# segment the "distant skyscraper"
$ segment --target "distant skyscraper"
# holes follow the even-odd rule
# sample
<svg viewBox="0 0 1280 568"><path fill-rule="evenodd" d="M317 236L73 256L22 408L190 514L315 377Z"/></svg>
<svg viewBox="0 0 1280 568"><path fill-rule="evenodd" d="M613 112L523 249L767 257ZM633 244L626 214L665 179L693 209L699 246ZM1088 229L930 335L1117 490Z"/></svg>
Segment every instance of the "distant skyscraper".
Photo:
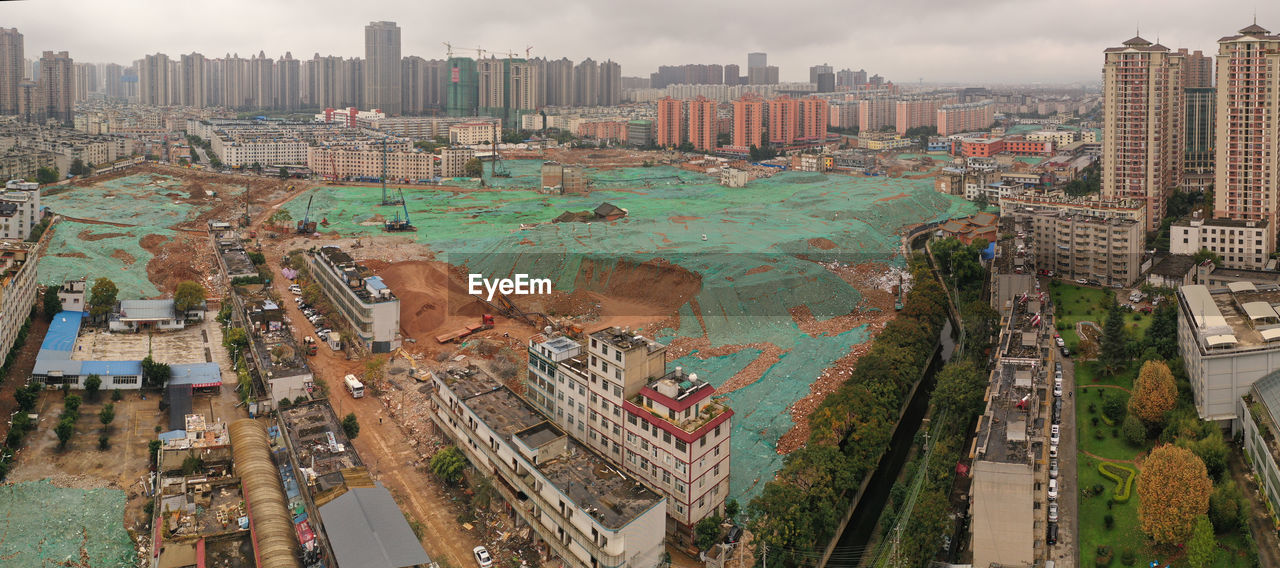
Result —
<svg viewBox="0 0 1280 568"><path fill-rule="evenodd" d="M574 72L574 105L586 107L600 105L600 65L588 57L576 66Z"/></svg>
<svg viewBox="0 0 1280 568"><path fill-rule="evenodd" d="M295 111L300 108L301 100L301 89L300 62L292 57L291 52L287 52L284 56L275 63L275 108L285 111Z"/></svg>
<svg viewBox="0 0 1280 568"><path fill-rule="evenodd" d="M1216 94L1214 216L1220 218L1268 221L1269 245L1274 245L1280 200L1277 194L1277 180L1280 175L1280 153L1277 149L1277 125L1280 121L1280 58L1280 37L1254 24L1240 30L1237 35L1220 38L1216 64L1218 89ZM1274 249L1268 245L1264 253Z"/></svg>
<svg viewBox="0 0 1280 568"><path fill-rule="evenodd" d="M800 100L799 109L799 120L797 130L797 138L805 141L814 142L824 141L827 135L829 120L829 106L826 100L815 97L807 97Z"/></svg>
<svg viewBox="0 0 1280 568"><path fill-rule="evenodd" d="M1101 190L1104 197L1134 199L1146 203L1148 230L1157 230L1165 214L1168 195L1180 185L1183 165L1184 97L1182 85L1183 57L1162 46L1135 36L1120 47L1106 48L1105 53L1103 94L1104 102L1104 125Z"/></svg>
<svg viewBox="0 0 1280 568"><path fill-rule="evenodd" d="M379 109L388 115L402 115L401 97L402 93L401 30L394 22L370 22L365 28L365 96L369 107Z"/></svg>
<svg viewBox="0 0 1280 568"><path fill-rule="evenodd" d="M600 88L598 104L602 106L615 106L621 103L622 99L621 74L621 68L619 63L608 60L600 64L599 68L600 78Z"/></svg>
<svg viewBox="0 0 1280 568"><path fill-rule="evenodd" d="M1187 48L1181 48L1176 52L1184 57L1185 64L1184 79L1184 87L1198 89L1213 87L1213 62L1211 57L1198 50L1189 53Z"/></svg>
<svg viewBox="0 0 1280 568"><path fill-rule="evenodd" d="M402 91L401 99L403 114L422 114L429 105L427 101L428 81L428 63L424 58L416 56L407 56L402 59L402 79L401 83Z"/></svg>
<svg viewBox="0 0 1280 568"><path fill-rule="evenodd" d="M260 51L259 55L250 60L250 83L254 109L266 109L275 107L276 91L276 78L274 61L266 56L264 51Z"/></svg>
<svg viewBox="0 0 1280 568"><path fill-rule="evenodd" d="M768 100L768 139L770 144L776 146L785 146L794 144L799 123L799 101L786 95L782 95Z"/></svg>
<svg viewBox="0 0 1280 568"><path fill-rule="evenodd" d="M549 61L545 64L546 74L546 95L545 104L551 106L572 106L574 99L574 65L572 61L566 58L553 61Z"/></svg>
<svg viewBox="0 0 1280 568"><path fill-rule="evenodd" d="M739 66L735 64L728 64L723 67L724 73L724 84L732 86L733 85L737 85L741 83L740 72Z"/></svg>
<svg viewBox="0 0 1280 568"><path fill-rule="evenodd" d="M854 86L855 72L849 69L844 69L836 72L836 87L850 87Z"/></svg>
<svg viewBox="0 0 1280 568"><path fill-rule="evenodd" d="M1204 187L1213 182L1214 164L1214 135L1215 91L1211 88L1185 88L1186 109L1185 126L1186 124L1184 163L1184 184L1190 187Z"/></svg>
<svg viewBox="0 0 1280 568"><path fill-rule="evenodd" d="M139 70L139 102L144 105L167 106L171 104L170 78L169 73L170 69L168 56L161 53L146 55Z"/></svg>
<svg viewBox="0 0 1280 568"><path fill-rule="evenodd" d="M824 73L834 73L832 65L824 64L812 66L809 69L809 82L817 84L819 76Z"/></svg>
<svg viewBox="0 0 1280 568"><path fill-rule="evenodd" d="M765 66L763 67L753 67L748 70L748 84L755 85L769 85L778 84L779 80L779 71L777 66Z"/></svg>
<svg viewBox="0 0 1280 568"><path fill-rule="evenodd" d="M23 35L15 28L0 28L0 114L7 115L14 115L19 113L19 85L24 79L24 46Z"/></svg>
<svg viewBox="0 0 1280 568"><path fill-rule="evenodd" d="M32 123L44 123L47 109L40 95L41 91L40 86L33 81L23 80L18 84L18 116L21 121Z"/></svg>
<svg viewBox="0 0 1280 568"><path fill-rule="evenodd" d="M105 94L110 99L119 99L124 97L121 81L123 75L124 69L120 64L105 64L103 80Z"/></svg>
<svg viewBox="0 0 1280 568"><path fill-rule="evenodd" d="M46 109L47 116L69 126L73 121L73 106L75 91L75 72L74 63L66 51L57 52L45 51L41 58L41 69L39 85L41 101Z"/></svg>
<svg viewBox="0 0 1280 568"><path fill-rule="evenodd" d="M453 57L448 60L448 68L446 112L450 117L476 116L478 104L478 77L476 63L473 59L462 57Z"/></svg>
<svg viewBox="0 0 1280 568"><path fill-rule="evenodd" d="M518 59L513 59L511 63L509 74L509 99L510 107L516 111L532 110L543 106L543 101L540 97L539 84L545 85L540 75L541 65L534 62ZM511 114L510 120L515 121L515 113Z"/></svg>
<svg viewBox="0 0 1280 568"><path fill-rule="evenodd" d="M180 55L180 74L177 97L179 104L196 107L203 107L207 105L207 92L205 83L206 75L206 58L198 53Z"/></svg>
<svg viewBox="0 0 1280 568"><path fill-rule="evenodd" d="M767 53L761 52L754 52L752 53L748 53L748 69L761 67L765 67L768 65L767 60Z"/></svg>

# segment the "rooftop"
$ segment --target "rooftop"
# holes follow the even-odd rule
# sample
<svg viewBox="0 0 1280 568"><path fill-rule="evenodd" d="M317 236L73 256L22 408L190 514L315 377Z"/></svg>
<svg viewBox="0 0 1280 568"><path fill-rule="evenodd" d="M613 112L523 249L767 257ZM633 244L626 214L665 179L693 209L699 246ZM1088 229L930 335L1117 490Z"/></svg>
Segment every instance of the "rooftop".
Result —
<svg viewBox="0 0 1280 568"><path fill-rule="evenodd" d="M388 490L379 483L374 487L352 487L342 495L320 507L321 516L325 519L325 528L337 561L342 566L357 566L367 568L398 568L430 565L431 561Z"/></svg>
<svg viewBox="0 0 1280 568"><path fill-rule="evenodd" d="M1211 354L1231 353L1259 349L1280 349L1280 316L1275 309L1280 306L1280 287L1269 285L1258 286L1250 282L1231 282L1227 288L1210 288L1204 285L1194 285L1182 286L1178 291L1179 302L1183 317L1189 319L1196 334L1196 339L1202 353Z"/></svg>
<svg viewBox="0 0 1280 568"><path fill-rule="evenodd" d="M351 256L336 246L325 246L320 249L317 255L346 285L347 291L363 303L368 304L396 301L396 297L379 276L372 275L372 271L366 267L355 262Z"/></svg>
<svg viewBox="0 0 1280 568"><path fill-rule="evenodd" d="M649 353L655 352L667 346L637 334L630 333L627 328L620 328L615 326L600 330L590 334L592 338L625 352L642 347L647 347Z"/></svg>
<svg viewBox="0 0 1280 568"><path fill-rule="evenodd" d="M582 510L593 516L597 522L610 529L617 529L662 502L663 498L637 480L611 465L605 459L566 435L566 447L564 453L537 462L534 467ZM524 443L535 445L534 441L544 442L563 434L529 403L483 371L476 369L465 375L453 374L448 371L432 373L444 380L451 390L490 428L509 443L519 434ZM536 440L540 436L547 439Z"/></svg>
<svg viewBox="0 0 1280 568"><path fill-rule="evenodd" d="M350 442L346 437L339 420L330 405L325 401L313 401L280 410L280 415L296 455L299 467L305 470L309 469L312 476L320 477L363 465Z"/></svg>
<svg viewBox="0 0 1280 568"><path fill-rule="evenodd" d="M989 386L989 399L986 413L981 419L978 431L976 453L978 459L993 462L1021 464L1030 464L1032 459L1031 447L1036 427L1035 423L1029 424L1029 409L1036 407L1037 391L1035 385L1039 384L1039 367L1027 363L1002 361L992 374Z"/></svg>

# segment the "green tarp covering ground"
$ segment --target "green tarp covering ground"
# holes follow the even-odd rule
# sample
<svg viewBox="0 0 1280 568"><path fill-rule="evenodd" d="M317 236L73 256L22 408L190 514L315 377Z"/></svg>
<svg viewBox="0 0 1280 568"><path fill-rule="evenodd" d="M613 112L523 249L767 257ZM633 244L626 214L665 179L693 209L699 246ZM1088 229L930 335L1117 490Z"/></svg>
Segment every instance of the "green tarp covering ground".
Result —
<svg viewBox="0 0 1280 568"><path fill-rule="evenodd" d="M132 542L123 525L126 500L123 491L111 489L84 490L55 487L48 480L0 485L0 564L8 568L59 566L82 566L105 567L134 566L136 561Z"/></svg>
<svg viewBox="0 0 1280 568"><path fill-rule="evenodd" d="M668 167L588 170L595 189L589 196L554 196L537 193L539 161L505 161L513 177L487 180L502 191L456 191L414 188L405 192L408 211L417 231L408 235L435 251L440 259L490 276L521 273L553 279L555 290L568 291L583 283L578 270L585 258L597 267L661 259L702 275L702 289L693 302L680 307L680 330L648 331L659 338L708 336L712 346L770 343L788 351L758 382L727 395L734 417L731 495L745 503L782 464L776 452L777 439L793 426L787 407L808 394L811 382L829 365L869 337L862 327L834 337L811 337L801 332L788 310L806 305L819 320L851 312L860 299L859 292L815 261L902 263L896 230L905 225L970 214L973 206L958 198L934 192L932 178L909 179L786 172L736 188L719 187L709 176ZM380 188L332 187L313 190L312 217L330 221L327 229L345 236L381 234L381 218L392 218L399 207L379 206ZM752 361L759 352L753 349L704 361L690 355L676 363L719 386ZM615 222L549 224L560 213L593 209L605 201L627 210L629 215ZM306 195L285 205L295 219L301 219L308 201ZM597 270L588 286L604 288L608 271Z"/></svg>

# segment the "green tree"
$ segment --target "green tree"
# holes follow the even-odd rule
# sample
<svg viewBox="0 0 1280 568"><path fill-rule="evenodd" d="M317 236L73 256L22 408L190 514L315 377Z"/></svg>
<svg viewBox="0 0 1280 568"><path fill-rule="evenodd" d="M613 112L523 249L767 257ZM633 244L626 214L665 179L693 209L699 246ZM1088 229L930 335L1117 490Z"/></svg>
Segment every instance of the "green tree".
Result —
<svg viewBox="0 0 1280 568"><path fill-rule="evenodd" d="M979 372L971 362L965 361L944 366L938 374L937 383L931 399L940 412L945 412L950 418L966 421L984 408L983 399L987 383L987 377Z"/></svg>
<svg viewBox="0 0 1280 568"><path fill-rule="evenodd" d="M278 175L280 179L289 179L290 175L287 168L283 166L279 168Z"/></svg>
<svg viewBox="0 0 1280 568"><path fill-rule="evenodd" d="M689 141L685 141L678 145L677 147L677 151L689 153L695 151L695 147L693 143Z"/></svg>
<svg viewBox="0 0 1280 568"><path fill-rule="evenodd" d="M1179 445L1190 450L1203 461L1207 472L1212 479L1220 480L1227 469L1230 450L1223 438L1221 431L1211 430L1203 438L1193 441L1187 438L1182 438L1177 441Z"/></svg>
<svg viewBox="0 0 1280 568"><path fill-rule="evenodd" d="M104 427L108 426L113 422L115 417L114 404L108 403L103 406L100 411L98 417L100 422Z"/></svg>
<svg viewBox="0 0 1280 568"><path fill-rule="evenodd" d="M1107 418L1113 422L1119 422L1125 417L1126 411L1126 395L1118 391L1116 392L1107 392L1104 396L1102 408L1103 413ZM1116 389L1105 389L1111 391Z"/></svg>
<svg viewBox="0 0 1280 568"><path fill-rule="evenodd" d="M975 206L981 211L985 211L989 207L990 203L989 199L985 193L980 191L974 201Z"/></svg>
<svg viewBox="0 0 1280 568"><path fill-rule="evenodd" d="M244 328L236 327L231 327L225 332L223 342L224 347L230 350L235 349L241 350L247 347L249 342L248 335Z"/></svg>
<svg viewBox="0 0 1280 568"><path fill-rule="evenodd" d="M1230 532L1238 529L1247 530L1242 524L1241 513L1245 510L1242 504L1243 500L1243 495L1235 482L1230 480L1218 485L1214 490L1210 498L1209 509L1209 518L1218 533Z"/></svg>
<svg viewBox="0 0 1280 568"><path fill-rule="evenodd" d="M162 445L162 443L158 440L150 440L148 443L149 458L151 466L158 465L157 459L158 453Z"/></svg>
<svg viewBox="0 0 1280 568"><path fill-rule="evenodd" d="M200 307L204 302L206 298L205 288L196 282L188 280L179 283L175 289L174 298L175 311L179 314L184 314L188 311Z"/></svg>
<svg viewBox="0 0 1280 568"><path fill-rule="evenodd" d="M143 385L146 388L163 388L171 376L171 369L168 364L155 362L149 354L148 356L141 361Z"/></svg>
<svg viewBox="0 0 1280 568"><path fill-rule="evenodd" d="M74 176L83 175L87 173L85 165L81 158L75 158L72 162L69 169L69 173Z"/></svg>
<svg viewBox="0 0 1280 568"><path fill-rule="evenodd" d="M272 225L279 226L287 226L293 218L288 210L283 208L279 209L269 217L269 221Z"/></svg>
<svg viewBox="0 0 1280 568"><path fill-rule="evenodd" d="M95 319L99 319L111 313L115 305L118 292L118 288L110 279L103 277L96 280L90 291L90 297L87 303L91 317Z"/></svg>
<svg viewBox="0 0 1280 568"><path fill-rule="evenodd" d="M91 400L97 401L99 395L102 382L99 376L95 374L91 374L84 380L84 387L87 397Z"/></svg>
<svg viewBox="0 0 1280 568"><path fill-rule="evenodd" d="M1142 421L1135 416L1131 414L1124 418L1121 429L1122 436L1129 445L1136 447L1140 447L1145 442L1147 435L1147 431L1145 426Z"/></svg>
<svg viewBox="0 0 1280 568"><path fill-rule="evenodd" d="M1178 356L1177 347L1177 313L1176 302L1165 301L1154 312L1151 324L1144 336L1144 345L1155 349L1159 356L1167 361L1174 359Z"/></svg>
<svg viewBox="0 0 1280 568"><path fill-rule="evenodd" d="M59 448L63 450L74 434L75 430L75 420L69 416L60 420L55 428L55 432L59 441Z"/></svg>
<svg viewBox="0 0 1280 568"><path fill-rule="evenodd" d="M35 407L38 400L41 389L41 383L32 383L24 387L16 388L14 396L19 408L23 412L31 412Z"/></svg>
<svg viewBox="0 0 1280 568"><path fill-rule="evenodd" d="M699 550L707 550L716 544L720 534L720 526L722 522L722 518L714 516L705 517L695 525L695 544Z"/></svg>
<svg viewBox="0 0 1280 568"><path fill-rule="evenodd" d="M1216 554L1217 545L1212 525L1208 517L1204 515L1200 515L1195 518L1193 531L1186 547L1188 565L1192 568L1207 568L1212 565Z"/></svg>
<svg viewBox="0 0 1280 568"><path fill-rule="evenodd" d="M37 183L43 185L55 183L61 178L58 169L55 167L41 167L37 169L36 178Z"/></svg>
<svg viewBox="0 0 1280 568"><path fill-rule="evenodd" d="M118 389L112 389L111 394L111 400L114 402L120 402L123 398L122 392Z"/></svg>
<svg viewBox="0 0 1280 568"><path fill-rule="evenodd" d="M60 288L55 285L46 287L43 297L43 310L47 320L52 321L53 317L62 311L62 304L58 293Z"/></svg>
<svg viewBox="0 0 1280 568"><path fill-rule="evenodd" d="M342 427L348 439L353 440L359 435L360 427L358 420L354 412L352 412L345 416L342 421Z"/></svg>
<svg viewBox="0 0 1280 568"><path fill-rule="evenodd" d="M431 458L429 468L435 476L448 485L454 485L462 479L463 472L467 465L465 457L457 447L450 446L439 451Z"/></svg>
<svg viewBox="0 0 1280 568"><path fill-rule="evenodd" d="M735 499L730 498L726 500L724 510L725 518L732 521L736 518L740 510L739 502Z"/></svg>
<svg viewBox="0 0 1280 568"><path fill-rule="evenodd" d="M464 165L464 177L468 177L472 178L481 177L483 169L481 161L479 158L470 158Z"/></svg>
<svg viewBox="0 0 1280 568"><path fill-rule="evenodd" d="M1216 266L1222 266L1223 261L1221 256L1218 254L1213 252L1206 248L1203 248L1194 254L1192 258L1194 263L1198 265L1206 261L1211 261Z"/></svg>
<svg viewBox="0 0 1280 568"><path fill-rule="evenodd" d="M69 415L78 415L78 411L82 403L81 397L77 395L72 394L66 396L63 401L64 409L64 416Z"/></svg>
<svg viewBox="0 0 1280 568"><path fill-rule="evenodd" d="M1114 375L1122 371L1128 358L1126 348L1127 339L1124 328L1124 311L1113 301L1104 324L1099 356L1098 360L1104 374L1109 375Z"/></svg>

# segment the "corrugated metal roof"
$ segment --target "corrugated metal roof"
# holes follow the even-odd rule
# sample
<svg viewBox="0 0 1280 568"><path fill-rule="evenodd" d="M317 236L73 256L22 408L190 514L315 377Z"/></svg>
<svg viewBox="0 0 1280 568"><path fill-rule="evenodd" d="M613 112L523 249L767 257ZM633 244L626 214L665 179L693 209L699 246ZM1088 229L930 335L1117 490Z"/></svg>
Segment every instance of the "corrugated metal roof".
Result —
<svg viewBox="0 0 1280 568"><path fill-rule="evenodd" d="M1213 347L1228 345L1233 345L1237 343L1237 338L1233 335L1227 334L1225 335L1214 335L1206 338L1206 342L1208 346Z"/></svg>
<svg viewBox="0 0 1280 568"><path fill-rule="evenodd" d="M365 280L369 287L375 291L380 291L388 288L382 279L378 276L369 276Z"/></svg>
<svg viewBox="0 0 1280 568"><path fill-rule="evenodd" d="M125 300L120 302L120 320L148 320L171 319L175 318L174 305L173 299L161 300Z"/></svg>
<svg viewBox="0 0 1280 568"><path fill-rule="evenodd" d="M1270 329L1261 330L1260 334L1264 340L1268 342L1273 341L1280 339L1280 328L1274 328Z"/></svg>
<svg viewBox="0 0 1280 568"><path fill-rule="evenodd" d="M1267 319L1278 318L1277 314L1274 308L1268 302L1260 301L1241 303L1241 308L1245 311L1246 315L1252 320Z"/></svg>
<svg viewBox="0 0 1280 568"><path fill-rule="evenodd" d="M182 364L170 364L171 372L170 385L189 385L195 387L222 385L222 378L219 363L208 362L210 363Z"/></svg>
<svg viewBox="0 0 1280 568"><path fill-rule="evenodd" d="M142 368L141 361L82 361L81 375L95 374L101 376L140 376L142 373Z"/></svg>
<svg viewBox="0 0 1280 568"><path fill-rule="evenodd" d="M1189 310L1194 318L1197 328L1201 330L1223 328L1228 325L1213 299L1207 287L1203 285L1190 285L1180 288Z"/></svg>
<svg viewBox="0 0 1280 568"><path fill-rule="evenodd" d="M1236 281L1227 283L1227 286L1230 291L1234 293L1245 292L1251 292L1256 291L1256 287L1253 282L1245 281Z"/></svg>
<svg viewBox="0 0 1280 568"><path fill-rule="evenodd" d="M346 493L320 508L321 515L325 520L325 528L339 566L359 566L363 568L399 568L430 564L430 560L388 490L379 483L375 488L351 488Z"/></svg>

